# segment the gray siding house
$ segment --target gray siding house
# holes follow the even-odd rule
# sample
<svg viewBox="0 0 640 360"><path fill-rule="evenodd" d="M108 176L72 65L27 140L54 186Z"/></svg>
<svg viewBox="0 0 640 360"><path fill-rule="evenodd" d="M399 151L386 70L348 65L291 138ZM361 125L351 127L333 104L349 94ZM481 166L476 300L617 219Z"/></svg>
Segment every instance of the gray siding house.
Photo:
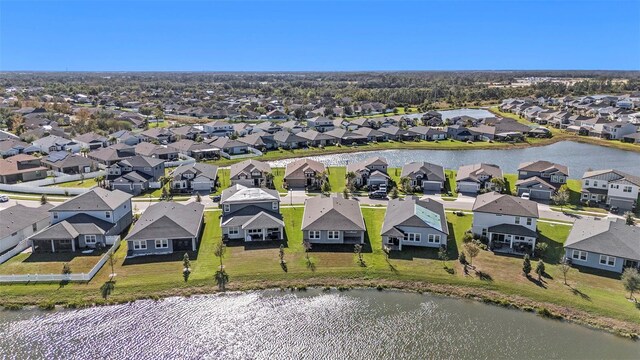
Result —
<svg viewBox="0 0 640 360"><path fill-rule="evenodd" d="M530 193L530 199L546 200L550 200L552 196L559 187L566 183L569 173L567 166L540 160L542 161L528 162L520 164L518 170L518 180L516 184L517 195L520 196L524 193Z"/></svg>
<svg viewBox="0 0 640 360"><path fill-rule="evenodd" d="M132 257L146 255L153 255L170 254L176 251L196 251L198 246L203 228L203 219L204 205L196 202L189 203L185 205L174 202L159 202L149 207L136 222L127 237L128 250L127 257Z"/></svg>
<svg viewBox="0 0 640 360"><path fill-rule="evenodd" d="M353 172L356 176L355 181L355 185L359 187L362 186L374 186L387 185L388 181L390 178L387 174L388 163L384 157L372 157L360 162L348 164L346 168L347 173Z"/></svg>
<svg viewBox="0 0 640 360"><path fill-rule="evenodd" d="M444 187L444 183L446 179L443 166L441 166L425 162L413 162L403 166L402 170L401 177L407 177L411 179L411 185L419 188L426 192L429 191L441 191Z"/></svg>
<svg viewBox="0 0 640 360"><path fill-rule="evenodd" d="M490 181L497 178L502 179L503 175L502 170L496 165L491 164L479 163L480 164L466 165L460 167L456 175L456 179L457 191L463 193L469 193L476 194L482 189L496 190L500 191L503 189L496 189L495 185Z"/></svg>
<svg viewBox="0 0 640 360"><path fill-rule="evenodd" d="M19 204L0 210L0 254L16 246L23 240L49 226L50 222L50 217L49 210L53 207L48 204L37 207L29 207Z"/></svg>
<svg viewBox="0 0 640 360"><path fill-rule="evenodd" d="M152 158L141 156L135 156L122 160L107 168L107 180L111 189L113 190L117 189L135 195L137 195L151 188L160 188L159 180L165 173L164 161L160 159Z"/></svg>
<svg viewBox="0 0 640 360"><path fill-rule="evenodd" d="M326 172L326 168L322 163L309 159L299 159L287 164L286 166L284 178L287 188L291 189L294 188L319 188L322 182L321 175Z"/></svg>
<svg viewBox="0 0 640 360"><path fill-rule="evenodd" d="M222 192L220 203L223 211L220 223L222 231L223 240L240 240L248 242L255 241L282 240L284 236L284 223L279 212L280 198L279 193L275 190L259 188L250 188L237 184Z"/></svg>
<svg viewBox="0 0 640 360"><path fill-rule="evenodd" d="M250 159L231 165L230 170L230 180L232 185L239 184L248 187L268 187L272 185L267 182L267 174L271 173L271 166L267 163L258 161L256 160Z"/></svg>
<svg viewBox="0 0 640 360"><path fill-rule="evenodd" d="M402 246L415 246L437 248L446 247L449 233L443 204L431 199L420 200L416 197L410 197L394 199L389 201L381 231L382 240L382 244L392 250L402 250Z"/></svg>
<svg viewBox="0 0 640 360"><path fill-rule="evenodd" d="M320 244L363 244L366 229L358 201L353 199L345 199L339 195L335 197L329 197L319 196L310 198L305 201L305 205L302 223L303 241Z"/></svg>
<svg viewBox="0 0 640 360"><path fill-rule="evenodd" d="M195 192L208 193L214 191L218 180L218 166L201 163L195 163L193 164L181 165L171 173L172 179L171 187L173 191L180 192Z"/></svg>
<svg viewBox="0 0 640 360"><path fill-rule="evenodd" d="M576 221L564 245L566 258L574 265L621 273L628 267L640 268L640 227L626 225L625 221L621 219L593 219L583 218Z"/></svg>

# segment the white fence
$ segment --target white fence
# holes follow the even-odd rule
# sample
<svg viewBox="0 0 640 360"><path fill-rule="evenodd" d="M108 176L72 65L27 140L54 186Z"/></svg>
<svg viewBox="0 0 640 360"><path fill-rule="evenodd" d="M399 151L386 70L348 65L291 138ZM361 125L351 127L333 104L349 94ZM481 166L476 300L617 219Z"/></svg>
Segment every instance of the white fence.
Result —
<svg viewBox="0 0 640 360"><path fill-rule="evenodd" d="M121 240L119 236L109 237L106 240L107 243L113 241L113 245L100 259L96 264L88 273L70 274L36 274L14 275L0 275L0 283L48 282L73 281L87 282L91 280L109 259L109 254L116 251L120 247Z"/></svg>
<svg viewBox="0 0 640 360"><path fill-rule="evenodd" d="M72 188L50 187L35 187L23 185L18 185L0 184L0 192L3 191L19 193L34 194L61 195L78 195L86 192L90 190L90 188Z"/></svg>
<svg viewBox="0 0 640 360"><path fill-rule="evenodd" d="M82 180L82 175L76 174L71 175L53 171L50 171L54 178L48 178L21 183L21 185L36 187L46 186L58 184L66 182L77 181ZM91 179L102 175L106 175L106 171L93 171L95 172L85 173L84 175L84 179Z"/></svg>
<svg viewBox="0 0 640 360"><path fill-rule="evenodd" d="M228 159L237 159L248 158L258 156L262 156L263 154L260 150L250 147L247 149L251 152L247 154L233 155L223 151L220 151L221 156Z"/></svg>
<svg viewBox="0 0 640 360"><path fill-rule="evenodd" d="M14 256L20 253L26 249L30 246L31 246L31 241L28 239L23 239L13 248L0 256L0 264L1 264L5 262Z"/></svg>
<svg viewBox="0 0 640 360"><path fill-rule="evenodd" d="M183 165L189 165L197 163L195 162L197 161L193 158L185 155L181 155L186 159L184 159L173 161L165 161L164 163L165 167L177 167Z"/></svg>

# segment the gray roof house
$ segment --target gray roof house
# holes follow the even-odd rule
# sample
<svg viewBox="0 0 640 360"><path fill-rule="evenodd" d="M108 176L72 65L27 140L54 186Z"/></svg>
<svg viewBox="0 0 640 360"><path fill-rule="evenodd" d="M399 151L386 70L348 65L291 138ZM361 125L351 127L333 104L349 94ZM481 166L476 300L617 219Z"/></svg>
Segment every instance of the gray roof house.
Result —
<svg viewBox="0 0 640 360"><path fill-rule="evenodd" d="M441 166L425 162L413 162L403 166L401 174L401 177L407 177L411 179L411 185L420 188L424 191L441 191L444 187L444 183L446 179L443 166Z"/></svg>
<svg viewBox="0 0 640 360"><path fill-rule="evenodd" d="M640 227L627 225L623 219L596 219L584 218L576 220L564 245L566 258L574 265L621 273L628 267L640 268Z"/></svg>
<svg viewBox="0 0 640 360"><path fill-rule="evenodd" d="M51 153L42 159L41 163L49 169L66 174L73 174L88 173L98 168L97 162L96 162L91 159L78 154L74 154L64 151L58 151Z"/></svg>
<svg viewBox="0 0 640 360"><path fill-rule="evenodd" d="M204 163L195 163L178 166L171 174L172 178L171 189L180 192L196 192L209 193L215 190L218 179L218 168L217 166Z"/></svg>
<svg viewBox="0 0 640 360"><path fill-rule="evenodd" d="M248 187L270 187L272 184L267 183L267 174L271 173L271 167L268 163L250 159L231 165L230 168L230 180L232 185L239 184Z"/></svg>
<svg viewBox="0 0 640 360"><path fill-rule="evenodd" d="M336 137L314 130L309 130L300 132L296 135L306 140L309 146L321 146L334 145L339 141Z"/></svg>
<svg viewBox="0 0 640 360"><path fill-rule="evenodd" d="M38 207L29 207L19 204L17 204L6 209L0 210L0 255L8 250L13 248L25 239L47 227L50 223L50 217L49 210L53 207L49 203Z"/></svg>
<svg viewBox="0 0 640 360"><path fill-rule="evenodd" d="M117 143L119 144L112 145L106 148L102 148L97 150L92 151L86 155L87 157L98 162L99 163L108 166L110 166L126 158L130 157L135 156L135 149L131 146L127 145L124 143Z"/></svg>
<svg viewBox="0 0 640 360"><path fill-rule="evenodd" d="M94 132L90 132L74 137L73 140L77 143L83 148L87 148L93 150L99 148L108 146L108 139L104 136L101 135Z"/></svg>
<svg viewBox="0 0 640 360"><path fill-rule="evenodd" d="M178 159L178 151L171 147L160 145L156 145L152 143L148 142L141 142L135 146L135 154L147 157L160 159L164 160L171 161Z"/></svg>
<svg viewBox="0 0 640 360"><path fill-rule="evenodd" d="M108 167L106 179L111 189L118 189L132 194L137 195L151 188L160 188L159 179L165 174L164 160L140 156L134 156L120 161L117 163Z"/></svg>
<svg viewBox="0 0 640 360"><path fill-rule="evenodd" d="M68 200L50 209L51 226L31 237L33 252L60 252L69 251L74 252L89 248L98 248L113 244L118 236L132 223L132 216L131 195L119 190L110 191L102 188L94 188L89 191Z"/></svg>
<svg viewBox="0 0 640 360"><path fill-rule="evenodd" d="M488 239L490 248L495 252L503 252L516 254L533 253L537 237L537 220L539 216L537 203L514 196L491 192L477 196L472 209L474 214L473 219L472 231L476 236L480 236Z"/></svg>
<svg viewBox="0 0 640 360"><path fill-rule="evenodd" d="M126 240L128 245L127 257L132 257L146 255L154 255L169 254L179 251L196 251L198 246L203 228L203 221L204 205L196 202L184 204L173 202L158 202L148 208L135 223Z"/></svg>
<svg viewBox="0 0 640 360"><path fill-rule="evenodd" d="M213 146L204 142L196 142L192 140L186 139L182 139L167 146L173 149L179 153L187 156L192 157L197 160L212 159L218 159L220 156L220 149Z"/></svg>
<svg viewBox="0 0 640 360"><path fill-rule="evenodd" d="M390 178L387 172L388 164L385 158L381 157L372 157L356 163L351 163L347 165L346 170L347 174L352 172L356 175L355 184L357 187L364 186L374 186L387 185Z"/></svg>
<svg viewBox="0 0 640 360"><path fill-rule="evenodd" d="M306 147L307 145L307 140L291 132L282 130L284 131L279 131L274 134L272 138L276 143L278 147L285 149L292 149Z"/></svg>
<svg viewBox="0 0 640 360"><path fill-rule="evenodd" d="M555 191L562 185L566 183L569 173L567 166L554 163L547 161L540 160L538 161L521 163L518 168L518 180L516 184L517 195L520 196L524 193L529 193L531 199L550 200Z"/></svg>
<svg viewBox="0 0 640 360"><path fill-rule="evenodd" d="M640 191L640 177L629 174L616 170L607 170L586 171L582 178L582 186L581 197L582 201L604 202L608 205L617 207L622 210L632 210L636 207L638 198Z"/></svg>
<svg viewBox="0 0 640 360"><path fill-rule="evenodd" d="M492 179L503 179L503 172L497 165L482 163L477 163L479 164L464 165L459 168L456 177L457 191L463 193L471 193L476 194L482 189L496 190L501 191L501 189L496 189L496 185L491 182Z"/></svg>
<svg viewBox="0 0 640 360"><path fill-rule="evenodd" d="M322 181L319 176L327 171L324 165L325 164L309 159L299 159L287 164L285 171L284 178L287 188L320 188Z"/></svg>
<svg viewBox="0 0 640 360"><path fill-rule="evenodd" d="M420 200L416 197L410 196L403 199L393 199L389 201L381 231L382 240L382 244L392 250L402 250L402 246L415 246L437 248L446 247L449 233L446 217L443 204L431 199Z"/></svg>
<svg viewBox="0 0 640 360"><path fill-rule="evenodd" d="M306 200L301 228L303 232L303 240L313 244L363 244L366 229L361 210L358 201L353 199L345 199L339 195L334 197L315 196Z"/></svg>
<svg viewBox="0 0 640 360"><path fill-rule="evenodd" d="M224 240L258 241L279 240L284 239L284 223L279 212L280 197L277 191L263 188L250 188L237 184L222 191L220 203L223 211L220 223Z"/></svg>

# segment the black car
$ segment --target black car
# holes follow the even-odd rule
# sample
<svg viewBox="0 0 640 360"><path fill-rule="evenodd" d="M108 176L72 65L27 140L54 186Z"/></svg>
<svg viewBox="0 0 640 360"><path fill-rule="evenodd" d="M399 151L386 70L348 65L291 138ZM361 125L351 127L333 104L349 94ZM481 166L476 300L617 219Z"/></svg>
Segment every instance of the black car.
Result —
<svg viewBox="0 0 640 360"><path fill-rule="evenodd" d="M387 193L383 191L374 191L369 193L369 198L374 199L384 199L387 197Z"/></svg>
<svg viewBox="0 0 640 360"><path fill-rule="evenodd" d="M212 201L215 202L220 202L221 198L221 196L219 195L215 195L211 196Z"/></svg>

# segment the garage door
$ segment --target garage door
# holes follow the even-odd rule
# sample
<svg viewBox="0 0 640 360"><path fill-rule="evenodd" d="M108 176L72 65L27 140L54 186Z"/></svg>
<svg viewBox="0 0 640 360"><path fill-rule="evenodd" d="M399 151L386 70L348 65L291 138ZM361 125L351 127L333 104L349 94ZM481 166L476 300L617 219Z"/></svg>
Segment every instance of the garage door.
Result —
<svg viewBox="0 0 640 360"><path fill-rule="evenodd" d="M548 200L551 198L551 192L549 191L539 190L531 189L530 196L531 199Z"/></svg>

